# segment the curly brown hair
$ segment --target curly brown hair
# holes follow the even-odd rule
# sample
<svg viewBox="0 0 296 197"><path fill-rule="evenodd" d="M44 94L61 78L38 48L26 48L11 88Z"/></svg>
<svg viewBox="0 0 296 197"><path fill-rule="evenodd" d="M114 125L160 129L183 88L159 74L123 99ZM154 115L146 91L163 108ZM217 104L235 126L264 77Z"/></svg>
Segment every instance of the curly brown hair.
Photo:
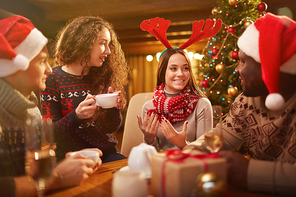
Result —
<svg viewBox="0 0 296 197"><path fill-rule="evenodd" d="M157 72L157 86L158 86L163 83L165 83L165 76L169 60L171 56L178 53L184 56L186 59L188 63L190 74L189 80L188 83L190 90L196 94L197 95L202 97L206 97L205 96L200 89L199 89L193 74L192 69L191 62L188 56L185 51L179 48L170 48L172 49L167 49L167 50L163 52L159 60Z"/></svg>
<svg viewBox="0 0 296 197"><path fill-rule="evenodd" d="M54 56L56 65L70 65L78 62L83 68L81 75L82 78L85 75L87 70L89 70L88 74L91 76L92 82L92 94L107 93L109 86L113 87L114 91L122 91L123 107L126 103L126 95L124 88L128 81L128 71L129 71L125 56L113 27L110 23L98 16L82 16L72 20L58 33ZM101 67L90 67L88 64L91 58L91 50L97 38L99 38L101 31L104 27L108 29L111 35L111 39L109 46L111 53ZM97 113L93 116L101 119L106 110L101 109L96 112Z"/></svg>

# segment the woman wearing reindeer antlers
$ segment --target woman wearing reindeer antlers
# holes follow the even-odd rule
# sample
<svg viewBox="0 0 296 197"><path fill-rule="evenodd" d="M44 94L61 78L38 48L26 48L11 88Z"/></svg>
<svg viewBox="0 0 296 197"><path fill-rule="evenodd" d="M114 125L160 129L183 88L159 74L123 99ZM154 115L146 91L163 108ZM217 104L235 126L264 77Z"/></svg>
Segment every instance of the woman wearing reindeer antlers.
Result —
<svg viewBox="0 0 296 197"><path fill-rule="evenodd" d="M190 60L184 50L184 49L198 41L216 34L220 29L222 23L220 19L216 21L207 18L205 25L203 20L199 21L194 21L193 26L193 32L191 38L180 47L172 47L167 40L166 33L171 21L159 17L150 20L144 20L141 24L141 29L147 31L155 36L166 48L160 56L157 73L157 85L154 91L153 99L145 103L142 110L144 119L138 116L138 123L140 128L144 135L144 139L145 143L155 146L158 151L170 149L181 149L189 143L195 140L206 131L210 130L205 122L212 121L211 103L203 94L197 86L192 72Z"/></svg>

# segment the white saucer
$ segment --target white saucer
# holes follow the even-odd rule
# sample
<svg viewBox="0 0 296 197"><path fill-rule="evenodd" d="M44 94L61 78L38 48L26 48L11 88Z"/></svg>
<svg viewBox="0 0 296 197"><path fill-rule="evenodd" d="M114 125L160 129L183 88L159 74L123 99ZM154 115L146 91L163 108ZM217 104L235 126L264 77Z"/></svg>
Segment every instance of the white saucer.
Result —
<svg viewBox="0 0 296 197"><path fill-rule="evenodd" d="M129 166L125 166L121 168L120 167L119 171L126 171L130 170ZM151 178L151 174L150 176L146 175L146 179L150 179Z"/></svg>

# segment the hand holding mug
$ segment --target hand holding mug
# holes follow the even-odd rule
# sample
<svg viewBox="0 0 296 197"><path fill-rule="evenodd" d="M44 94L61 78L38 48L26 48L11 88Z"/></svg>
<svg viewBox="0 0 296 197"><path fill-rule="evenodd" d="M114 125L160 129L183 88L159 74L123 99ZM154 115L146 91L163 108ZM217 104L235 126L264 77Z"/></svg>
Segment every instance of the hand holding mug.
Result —
<svg viewBox="0 0 296 197"><path fill-rule="evenodd" d="M121 95L121 91L117 91L119 92L116 92L118 96L117 98L117 102L115 106L116 108L121 109L122 109L123 105L123 103ZM108 93L113 93L113 88L110 86L108 89Z"/></svg>
<svg viewBox="0 0 296 197"><path fill-rule="evenodd" d="M101 151L97 149L93 149L89 148L90 149L84 149L82 150L69 153L70 156L72 157L79 154L83 155L92 160L93 160L94 163L93 168L96 169L100 164L101 166L102 160L101 162L100 156L102 156L102 152Z"/></svg>
<svg viewBox="0 0 296 197"><path fill-rule="evenodd" d="M75 111L77 116L80 120L87 119L91 118L94 114L96 110L96 105L94 105L95 102L92 95L89 94L78 106Z"/></svg>
<svg viewBox="0 0 296 197"><path fill-rule="evenodd" d="M94 97L94 98L96 105L101 107L105 109L110 108L117 107L115 108L121 109L123 105L121 95L120 97L121 92L122 91L120 91L113 93L113 88L111 87L109 87L108 92L107 94L99 94Z"/></svg>

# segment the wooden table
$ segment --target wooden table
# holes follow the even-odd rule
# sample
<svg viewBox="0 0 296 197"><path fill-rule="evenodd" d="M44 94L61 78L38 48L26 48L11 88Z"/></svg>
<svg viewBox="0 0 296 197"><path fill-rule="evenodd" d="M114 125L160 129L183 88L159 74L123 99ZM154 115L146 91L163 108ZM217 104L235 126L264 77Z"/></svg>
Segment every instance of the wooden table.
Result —
<svg viewBox="0 0 296 197"><path fill-rule="evenodd" d="M71 196L80 197L112 197L112 181L114 172L123 167L127 165L127 159L117 160L119 161L110 162L102 164L98 170L88 178L82 182L79 186L69 188L60 190L50 193L45 196L49 197L73 197ZM227 197L251 197L249 196L256 197L275 197L272 195L263 194L257 193L252 193L230 185L227 185ZM150 193L149 197L154 197Z"/></svg>

